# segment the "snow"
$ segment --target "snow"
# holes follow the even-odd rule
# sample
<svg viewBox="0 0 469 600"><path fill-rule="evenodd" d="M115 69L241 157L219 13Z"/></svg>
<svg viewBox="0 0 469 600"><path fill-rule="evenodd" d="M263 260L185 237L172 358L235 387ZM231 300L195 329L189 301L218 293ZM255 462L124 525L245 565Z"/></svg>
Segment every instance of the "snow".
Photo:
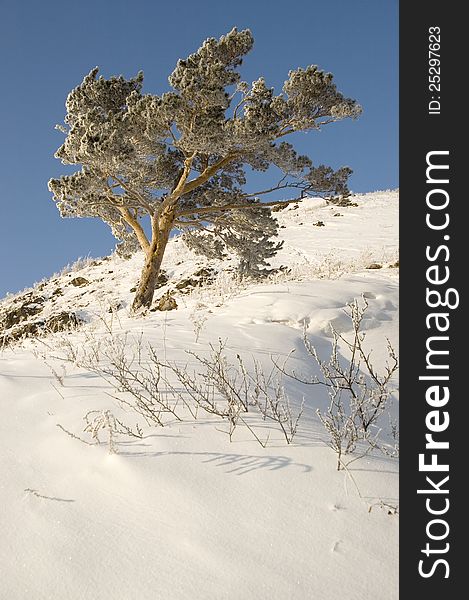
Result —
<svg viewBox="0 0 469 600"><path fill-rule="evenodd" d="M264 449L244 427L238 427L230 443L225 423L204 414L179 422L174 419L161 428L145 427L143 439L118 436L118 454L110 454L103 434L101 445L85 445L67 435L56 424L89 441L81 420L88 410L111 410L132 426L138 419L118 407L112 387L96 374L60 360L68 344L85 350L94 340L127 339L131 347L139 337L165 359L197 370L197 363L187 350L203 355L222 338L230 361L239 353L250 369L254 358L268 371L273 359L286 360L289 370L307 376L317 373L302 341L303 329L324 359L331 352L331 325L346 336L353 328L343 309L355 298L365 296L369 305L364 322L367 348L372 349L373 365L385 366L387 337L398 349L398 270L397 191L386 191L351 197L358 206L340 207L311 199L277 213L285 246L271 264L291 268L264 281L239 285L219 262L212 266L218 271L214 282L176 295L178 310L133 317L128 313L142 258L88 260L37 285L30 291L45 298L41 319L61 311L77 310L86 323L75 331L31 339L4 348L0 355L0 434L1 562L0 599L130 600L235 599L395 600L398 596L398 517L391 508L398 506L398 461L377 452L352 462L347 471L336 471L336 455L326 444L327 436L314 411L327 405L327 393L316 386L304 386L287 377L285 388L296 409L305 395L305 411L293 444L287 445L280 430L253 416L250 422L262 439L271 434ZM173 238L163 264L170 281L156 293L157 298L208 263L190 253L179 238ZM21 294L3 299L0 311L21 303ZM90 284L78 288L69 283L76 276L87 278ZM391 411L397 416L397 393ZM366 268L379 262L381 269Z"/></svg>

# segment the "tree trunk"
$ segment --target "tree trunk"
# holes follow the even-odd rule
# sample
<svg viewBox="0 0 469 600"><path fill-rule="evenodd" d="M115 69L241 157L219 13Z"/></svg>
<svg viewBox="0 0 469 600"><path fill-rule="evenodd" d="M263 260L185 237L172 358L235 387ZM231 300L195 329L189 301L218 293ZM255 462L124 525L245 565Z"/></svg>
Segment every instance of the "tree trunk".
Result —
<svg viewBox="0 0 469 600"><path fill-rule="evenodd" d="M153 300L154 293L157 283L164 254L172 227L174 216L172 212L169 212L160 216L157 237L152 242L147 252L139 283L132 306L132 312L135 312L142 308L150 308Z"/></svg>

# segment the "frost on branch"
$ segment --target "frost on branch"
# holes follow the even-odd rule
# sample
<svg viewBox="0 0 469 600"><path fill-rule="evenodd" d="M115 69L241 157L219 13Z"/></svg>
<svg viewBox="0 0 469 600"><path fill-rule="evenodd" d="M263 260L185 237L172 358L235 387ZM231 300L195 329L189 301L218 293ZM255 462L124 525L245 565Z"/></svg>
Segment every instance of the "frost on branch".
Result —
<svg viewBox="0 0 469 600"><path fill-rule="evenodd" d="M239 253L241 272L258 272L281 245L271 240L277 233L276 221L262 203L269 200L269 193L280 190L294 190L299 199L311 194L346 194L350 170L347 166L335 171L329 167L315 166L309 157L298 154L283 138L294 132L318 129L327 124L361 114L360 106L337 90L331 74L320 71L316 65L291 71L281 93L276 95L261 76L251 84L241 81L239 70L244 57L254 45L250 30L239 31L235 28L219 39L208 38L194 54L178 62L168 80L171 88L161 95L143 93L143 72L132 78L99 76L95 67L69 95L66 102L65 126L57 127L67 137L55 154L65 165L79 165L75 174L49 180L49 188L63 217L97 217L109 224L125 255L140 247L144 252L146 260L133 308L149 306L169 235L174 228L185 232L189 245L210 256L222 256L226 248ZM247 170L267 171L273 165L279 174L265 190L247 190ZM143 228L144 219L150 220L151 227Z"/></svg>

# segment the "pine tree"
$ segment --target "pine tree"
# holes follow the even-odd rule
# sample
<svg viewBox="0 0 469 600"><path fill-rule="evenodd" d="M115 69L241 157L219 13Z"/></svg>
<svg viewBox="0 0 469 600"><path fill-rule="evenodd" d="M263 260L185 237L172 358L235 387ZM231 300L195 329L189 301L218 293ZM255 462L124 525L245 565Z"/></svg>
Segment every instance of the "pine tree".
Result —
<svg viewBox="0 0 469 600"><path fill-rule="evenodd" d="M142 92L143 72L128 80L121 76L104 79L95 67L67 97L65 126L57 126L67 137L55 156L65 164L82 166L78 172L48 182L62 217L99 217L110 225L121 253L127 256L139 248L144 251L145 261L133 305L134 310L150 306L168 239L173 228L184 231L187 243L196 250L210 256L222 256L227 248L239 253L241 272L252 274L259 271L280 246L271 239L277 232L277 225L269 207L279 203L266 201L268 194L281 189L296 189L300 199L309 194L345 194L350 170L347 166L336 171L322 165L314 167L309 157L299 155L283 138L296 131L317 130L327 124L360 114L362 108L353 100L345 97L336 89L332 75L312 66L291 71L279 96L261 78L249 85L241 81L238 71L244 57L254 45L251 31L234 29L225 36L207 39L198 51L178 63L168 80L172 90L159 96ZM279 168L284 177L269 189L253 192L246 191L246 168L265 172L272 164ZM151 233L148 237L141 222L149 217Z"/></svg>

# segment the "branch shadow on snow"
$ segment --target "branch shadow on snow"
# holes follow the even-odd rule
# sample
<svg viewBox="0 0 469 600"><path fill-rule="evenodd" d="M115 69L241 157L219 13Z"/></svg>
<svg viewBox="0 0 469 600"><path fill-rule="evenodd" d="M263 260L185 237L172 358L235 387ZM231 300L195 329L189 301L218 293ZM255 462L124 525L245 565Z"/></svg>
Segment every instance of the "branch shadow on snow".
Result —
<svg viewBox="0 0 469 600"><path fill-rule="evenodd" d="M279 455L273 456L268 456L230 453L204 452L164 451L155 453L149 452L119 452L120 456L124 456L132 458L145 457L152 457L156 456L161 457L165 455L196 456L202 457L202 462L207 463L211 463L218 467L225 468L227 473L233 473L240 475L248 473L255 470L268 470L272 471L290 467L300 468L302 473L307 473L313 470L310 465L295 462L291 458Z"/></svg>
<svg viewBox="0 0 469 600"><path fill-rule="evenodd" d="M202 462L213 463L220 467L231 467L226 471L229 473L244 474L254 470L264 469L271 470L277 470L288 467L295 467L299 468L304 472L310 472L314 469L309 465L294 462L291 458L279 455L275 456L245 455L230 453L219 453L203 452L198 454L207 457Z"/></svg>

